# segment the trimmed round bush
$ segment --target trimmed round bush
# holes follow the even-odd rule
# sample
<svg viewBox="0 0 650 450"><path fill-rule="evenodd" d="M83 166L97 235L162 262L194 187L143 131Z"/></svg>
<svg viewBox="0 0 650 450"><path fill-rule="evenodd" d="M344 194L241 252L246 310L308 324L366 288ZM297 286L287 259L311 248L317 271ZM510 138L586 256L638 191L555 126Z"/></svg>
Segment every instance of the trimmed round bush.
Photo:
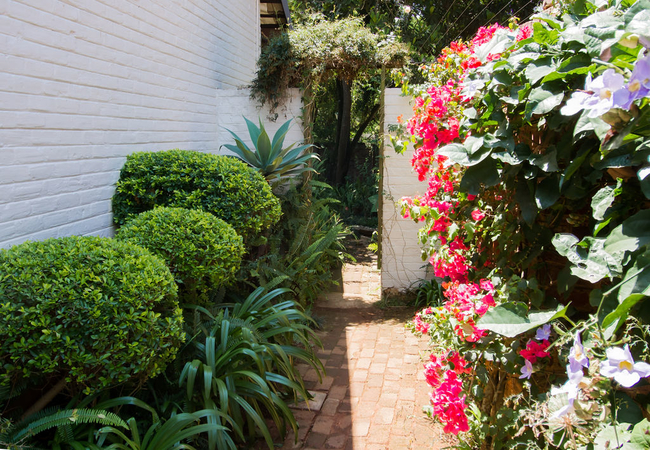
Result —
<svg viewBox="0 0 650 450"><path fill-rule="evenodd" d="M256 171L237 159L230 157L183 150L170 150L161 152L137 152L129 155L120 175L113 201L114 220L119 225L123 225L129 218L158 206L179 207L189 209L198 209L211 213L230 224L235 230L247 240L273 225L279 220L281 213L279 201L273 194L266 180Z"/></svg>
<svg viewBox="0 0 650 450"><path fill-rule="evenodd" d="M126 240L146 248L154 254L164 259L179 284L181 296L185 301L196 303L207 303L209 291L233 279L239 267L245 250L242 239L229 224L209 213L203 211L180 208L160 207L144 212L130 220L117 231L116 239Z"/></svg>
<svg viewBox="0 0 650 450"><path fill-rule="evenodd" d="M28 242L0 251L0 386L23 381L36 381L42 377L59 379L65 376L71 387L90 392L131 380L140 381L157 374L174 358L183 339L182 314L177 302L177 287L165 262L142 247L108 238L74 236L35 242Z"/></svg>

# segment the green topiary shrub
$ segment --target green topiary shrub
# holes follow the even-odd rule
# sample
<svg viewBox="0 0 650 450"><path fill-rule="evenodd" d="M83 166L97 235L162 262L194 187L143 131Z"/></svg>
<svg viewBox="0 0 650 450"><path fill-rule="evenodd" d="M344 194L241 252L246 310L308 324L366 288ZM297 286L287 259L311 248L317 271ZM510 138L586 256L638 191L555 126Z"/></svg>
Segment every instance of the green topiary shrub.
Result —
<svg viewBox="0 0 650 450"><path fill-rule="evenodd" d="M184 300L193 303L205 303L208 299L209 290L231 280L238 270L245 250L241 238L229 224L209 213L203 211L180 208L159 207L152 210L144 212L129 221L118 230L116 237L142 246L164 259L179 284L181 296Z"/></svg>
<svg viewBox="0 0 650 450"><path fill-rule="evenodd" d="M278 221L281 211L278 199L274 196L269 185L260 174L242 162L230 157L182 150L172 150L161 152L140 152L129 155L120 175L113 201L114 221L121 226L129 217L151 209L155 206L165 206L204 210L211 213L230 224L241 235L247 240Z"/></svg>
<svg viewBox="0 0 650 450"><path fill-rule="evenodd" d="M37 242L27 242L7 250L0 250L0 386L29 381L66 378L69 389L90 392L130 380L143 380L160 372L174 357L183 339L182 314L177 302L177 289L172 276L162 260L137 245L106 238L74 236Z"/></svg>

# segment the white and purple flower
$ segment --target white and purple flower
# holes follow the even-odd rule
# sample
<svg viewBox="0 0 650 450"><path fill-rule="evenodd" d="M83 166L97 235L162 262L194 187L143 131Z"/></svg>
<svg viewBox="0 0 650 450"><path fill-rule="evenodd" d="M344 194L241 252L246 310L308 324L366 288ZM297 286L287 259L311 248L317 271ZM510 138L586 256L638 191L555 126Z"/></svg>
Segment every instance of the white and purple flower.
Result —
<svg viewBox="0 0 650 450"><path fill-rule="evenodd" d="M625 86L625 78L613 69L608 69L600 76L592 81L588 79L585 89L588 91L593 91L593 95L588 102L589 110L588 117L592 118L599 117L615 107L623 107L627 104L629 97L629 92Z"/></svg>
<svg viewBox="0 0 650 450"><path fill-rule="evenodd" d="M627 344L624 348L616 347L611 347L606 350L607 360L601 363L600 368L600 374L608 378L612 378L622 386L627 388L631 387L639 381L641 377L646 377L650 376L650 364L642 362L635 362Z"/></svg>
<svg viewBox="0 0 650 450"><path fill-rule="evenodd" d="M568 402L565 406L556 411L550 418L558 418L574 412L575 410L574 402L578 397L580 390L577 384L569 380L562 386L558 388L551 388L551 395L559 395L566 394Z"/></svg>
<svg viewBox="0 0 650 450"><path fill-rule="evenodd" d="M628 108L630 103L630 92L626 87L625 78L613 69L607 69L602 75L592 80L591 74L588 74L585 86L585 92L581 91L575 91L561 110L562 114L568 116L573 115L583 110L588 110L588 117L593 118L599 117L606 113L613 108Z"/></svg>
<svg viewBox="0 0 650 450"><path fill-rule="evenodd" d="M539 341L549 340L550 338L551 330L551 326L550 324L546 324L536 330L536 332L535 339Z"/></svg>
<svg viewBox="0 0 650 450"><path fill-rule="evenodd" d="M581 341L581 337L579 332L576 333L573 346L571 348L569 356L569 363L572 372L581 371L583 367L589 367L589 360L586 354L585 355L584 347Z"/></svg>
<svg viewBox="0 0 650 450"><path fill-rule="evenodd" d="M525 359L524 366L523 365L520 370L522 375L518 378L520 379L530 379L531 376L533 372L533 367L531 362Z"/></svg>
<svg viewBox="0 0 650 450"><path fill-rule="evenodd" d="M629 97L624 108L629 109L633 101L647 96L650 92L650 55L649 55L637 61L634 68L630 79L626 87L629 93Z"/></svg>

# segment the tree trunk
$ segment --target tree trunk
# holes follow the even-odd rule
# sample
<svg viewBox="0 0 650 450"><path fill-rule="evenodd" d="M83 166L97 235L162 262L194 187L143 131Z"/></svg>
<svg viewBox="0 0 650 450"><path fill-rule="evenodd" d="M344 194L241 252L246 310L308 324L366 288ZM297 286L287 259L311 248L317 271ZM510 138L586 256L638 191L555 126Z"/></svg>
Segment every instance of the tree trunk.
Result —
<svg viewBox="0 0 650 450"><path fill-rule="evenodd" d="M340 94L339 101L339 126L337 142L337 159L335 183L338 185L342 184L346 170L347 154L350 141L351 113L352 100L351 95L351 82L343 79L339 81Z"/></svg>
<svg viewBox="0 0 650 450"><path fill-rule="evenodd" d="M21 418L24 419L40 411L44 408L65 388L67 383L65 377L60 380L51 388L35 403L25 412Z"/></svg>
<svg viewBox="0 0 650 450"><path fill-rule="evenodd" d="M346 160L344 165L343 174L343 179L347 176L349 168L351 164L354 159L355 152L359 142L365 131L376 115L380 108L380 104L375 104L372 108L370 112L365 119L360 125L352 140L346 153Z"/></svg>

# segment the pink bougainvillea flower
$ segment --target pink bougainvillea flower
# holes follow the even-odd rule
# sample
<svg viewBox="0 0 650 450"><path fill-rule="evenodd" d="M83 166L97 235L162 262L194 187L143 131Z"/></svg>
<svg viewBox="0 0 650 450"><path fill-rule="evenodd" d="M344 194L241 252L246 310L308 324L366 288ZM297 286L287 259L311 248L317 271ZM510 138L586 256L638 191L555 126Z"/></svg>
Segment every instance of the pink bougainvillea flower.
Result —
<svg viewBox="0 0 650 450"><path fill-rule="evenodd" d="M447 358L447 361L453 365L453 371L460 375L464 373L471 373L472 369L468 367L469 363L456 351L450 354Z"/></svg>
<svg viewBox="0 0 650 450"><path fill-rule="evenodd" d="M531 23L527 23L519 27L517 37L516 35L516 40L517 42L532 37L533 33L533 27Z"/></svg>
<svg viewBox="0 0 650 450"><path fill-rule="evenodd" d="M482 279L479 281L479 285L481 289L489 292L494 292L494 286L492 282L490 280L486 279Z"/></svg>
<svg viewBox="0 0 650 450"><path fill-rule="evenodd" d="M454 371L447 371L442 382L430 395L433 413L444 425L443 431L450 433L457 434L460 432L469 430L468 420L465 411L467 407L465 403L465 396L459 397L462 390L462 381Z"/></svg>
<svg viewBox="0 0 650 450"><path fill-rule="evenodd" d="M616 347L611 347L606 350L607 360L601 362L600 369L600 374L606 377L612 378L622 386L627 388L631 387L639 381L641 377L650 377L650 364L642 362L634 362L627 343L624 348Z"/></svg>
<svg viewBox="0 0 650 450"><path fill-rule="evenodd" d="M475 326L474 322L470 319L467 323L456 325L455 330L458 336L465 339L468 342L476 342L483 338L489 333L485 330L480 329Z"/></svg>
<svg viewBox="0 0 650 450"><path fill-rule="evenodd" d="M546 340L540 343L534 342L536 341L529 340L525 349L520 350L520 355L526 360L530 361L532 364L536 363L538 358L548 357L550 354L546 351L550 345L550 341Z"/></svg>
<svg viewBox="0 0 650 450"><path fill-rule="evenodd" d="M533 367L530 361L525 359L524 363L524 367L523 365L520 370L521 372L521 376L519 376L519 379L530 379L531 376L533 372Z"/></svg>
<svg viewBox="0 0 650 450"><path fill-rule="evenodd" d="M486 215L485 214L485 213L477 209L471 213L473 220L478 221L482 220Z"/></svg>
<svg viewBox="0 0 650 450"><path fill-rule="evenodd" d="M421 333L426 334L428 333L430 328L431 324L424 322L421 318L420 313L417 313L413 321L415 330Z"/></svg>
<svg viewBox="0 0 650 450"><path fill-rule="evenodd" d="M424 375L427 382L430 386L435 387L439 386L441 382L439 370L440 370L440 366L433 362L429 362L424 365Z"/></svg>

